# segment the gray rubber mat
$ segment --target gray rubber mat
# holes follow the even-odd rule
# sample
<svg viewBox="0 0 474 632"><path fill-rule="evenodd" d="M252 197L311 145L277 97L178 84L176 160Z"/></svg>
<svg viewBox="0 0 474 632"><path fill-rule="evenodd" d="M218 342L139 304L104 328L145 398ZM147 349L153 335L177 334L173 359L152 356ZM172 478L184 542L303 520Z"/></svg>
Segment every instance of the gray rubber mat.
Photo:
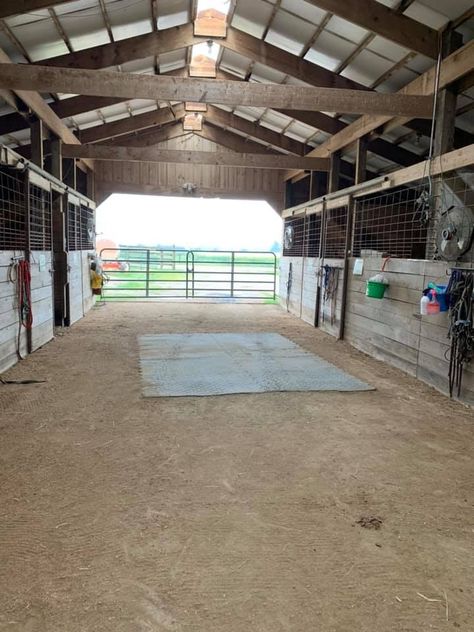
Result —
<svg viewBox="0 0 474 632"><path fill-rule="evenodd" d="M139 337L140 361L144 397L208 396L213 395L278 391L355 391L374 390L369 385L353 377L317 356L306 351L285 337L274 333L193 333L179 334L150 335Z"/></svg>

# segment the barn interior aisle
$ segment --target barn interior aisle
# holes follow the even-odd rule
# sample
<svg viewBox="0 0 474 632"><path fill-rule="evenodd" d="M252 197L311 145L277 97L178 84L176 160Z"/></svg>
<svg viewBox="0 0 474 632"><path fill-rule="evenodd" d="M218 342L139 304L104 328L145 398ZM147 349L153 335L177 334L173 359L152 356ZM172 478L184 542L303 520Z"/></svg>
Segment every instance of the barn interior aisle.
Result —
<svg viewBox="0 0 474 632"><path fill-rule="evenodd" d="M474 616L472 533L472 461L469 444L473 412L387 364L376 361L272 305L121 303L98 307L72 328L59 331L55 340L3 375L11 379L46 379L42 384L3 386L1 393L2 470L0 540L0 629L16 631L65 630L69 632L167 630L186 632L308 631L315 626L324 631L382 630L469 629ZM209 397L142 398L136 338L141 335L186 332L276 332L374 386L377 390L352 393L269 393Z"/></svg>

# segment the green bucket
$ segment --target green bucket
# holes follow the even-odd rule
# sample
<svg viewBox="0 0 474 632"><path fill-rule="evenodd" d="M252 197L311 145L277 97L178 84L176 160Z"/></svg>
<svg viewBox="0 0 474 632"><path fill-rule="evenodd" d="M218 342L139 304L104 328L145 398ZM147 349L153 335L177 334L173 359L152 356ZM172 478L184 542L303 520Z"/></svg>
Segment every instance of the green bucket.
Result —
<svg viewBox="0 0 474 632"><path fill-rule="evenodd" d="M367 281L366 291L366 295L371 298L382 299L384 295L387 285L383 283L374 281Z"/></svg>

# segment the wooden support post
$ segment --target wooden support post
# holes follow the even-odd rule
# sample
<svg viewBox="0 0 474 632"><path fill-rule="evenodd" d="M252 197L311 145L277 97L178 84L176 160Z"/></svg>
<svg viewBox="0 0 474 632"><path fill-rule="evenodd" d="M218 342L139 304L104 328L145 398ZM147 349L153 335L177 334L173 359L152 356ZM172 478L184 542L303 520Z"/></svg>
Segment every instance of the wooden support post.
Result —
<svg viewBox="0 0 474 632"><path fill-rule="evenodd" d="M56 178L62 181L63 177L62 164L62 144L61 139L57 137L53 137L50 142L51 160L51 174Z"/></svg>
<svg viewBox="0 0 474 632"><path fill-rule="evenodd" d="M356 147L355 179L355 185L359 184L365 181L367 176L367 153L368 141L367 137L362 137L357 140Z"/></svg>
<svg viewBox="0 0 474 632"><path fill-rule="evenodd" d="M54 283L53 282L54 314L56 326L66 326L70 325L69 311L68 257L67 248L67 200L64 194L53 190L52 207L53 241ZM59 180L63 181L63 164L61 146L61 140L56 137L51 139L50 145L51 151L51 174Z"/></svg>
<svg viewBox="0 0 474 632"><path fill-rule="evenodd" d="M63 158L62 160L63 182L69 187L75 190L77 185L76 178L76 159Z"/></svg>
<svg viewBox="0 0 474 632"><path fill-rule="evenodd" d="M87 189L86 194L87 192L87 197L92 200L95 201L95 174L91 170L87 170L87 181L86 185Z"/></svg>
<svg viewBox="0 0 474 632"><path fill-rule="evenodd" d="M442 88L438 93L436 99L435 122L433 145L433 156L439 156L454 149L454 140L457 96L454 86ZM435 255L436 234L438 221L441 213L445 211L442 204L445 197L443 189L445 185L442 173L434 181L431 193L433 201L426 248L426 257L431 260ZM442 48L442 54L443 58L453 52L459 45L459 33L449 32L443 35Z"/></svg>
<svg viewBox="0 0 474 632"><path fill-rule="evenodd" d="M29 171L26 169L24 180L24 197L25 219L25 251L24 255L25 261L29 264L31 264L31 210L30 187L30 180ZM26 341L27 353L31 354L33 350L32 339L32 328L26 328ZM21 345L21 337L20 339L20 347ZM34 319L34 312L33 317Z"/></svg>
<svg viewBox="0 0 474 632"><path fill-rule="evenodd" d="M349 200L348 207L345 244L343 272L343 277L342 296L340 322L339 326L338 339L340 340L344 339L346 314L348 282L349 272L350 267L349 265L352 254L353 228L355 213L355 205L356 203L352 195Z"/></svg>
<svg viewBox="0 0 474 632"><path fill-rule="evenodd" d="M36 119L30 124L31 136L31 161L35 164L41 168L43 168L44 162L44 132L43 123L41 119Z"/></svg>
<svg viewBox="0 0 474 632"><path fill-rule="evenodd" d="M328 193L336 192L339 188L340 163L341 163L341 151L337 151L331 154L330 161L330 167L328 181Z"/></svg>

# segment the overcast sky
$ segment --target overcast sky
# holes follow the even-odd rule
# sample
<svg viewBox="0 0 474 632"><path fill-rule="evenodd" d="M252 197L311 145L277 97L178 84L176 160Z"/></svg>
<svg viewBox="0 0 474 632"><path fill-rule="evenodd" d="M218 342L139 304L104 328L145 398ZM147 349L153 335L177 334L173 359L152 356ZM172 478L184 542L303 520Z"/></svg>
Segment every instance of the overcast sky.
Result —
<svg viewBox="0 0 474 632"><path fill-rule="evenodd" d="M187 248L218 248L224 250L269 250L275 241L281 242L282 232L282 220L266 202L233 200L113 194L97 210L97 239L108 238L121 245L174 245Z"/></svg>

